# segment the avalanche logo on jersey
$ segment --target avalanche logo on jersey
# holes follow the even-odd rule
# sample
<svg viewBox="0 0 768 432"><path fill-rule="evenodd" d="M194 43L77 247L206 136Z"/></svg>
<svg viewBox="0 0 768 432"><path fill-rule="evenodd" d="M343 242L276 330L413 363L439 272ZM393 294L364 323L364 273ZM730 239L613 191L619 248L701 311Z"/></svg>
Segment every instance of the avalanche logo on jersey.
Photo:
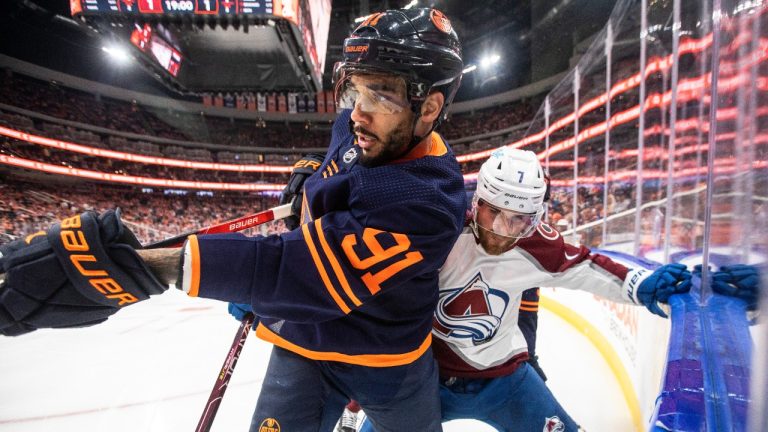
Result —
<svg viewBox="0 0 768 432"><path fill-rule="evenodd" d="M545 418L545 424L543 432L565 432L565 426L563 422L556 416L552 416L554 417L549 417Z"/></svg>
<svg viewBox="0 0 768 432"><path fill-rule="evenodd" d="M433 330L447 338L453 338L459 345L474 346L490 341L498 330L503 316L509 303L509 296L503 291L490 288L479 272L464 287L455 289L441 290L433 325Z"/></svg>

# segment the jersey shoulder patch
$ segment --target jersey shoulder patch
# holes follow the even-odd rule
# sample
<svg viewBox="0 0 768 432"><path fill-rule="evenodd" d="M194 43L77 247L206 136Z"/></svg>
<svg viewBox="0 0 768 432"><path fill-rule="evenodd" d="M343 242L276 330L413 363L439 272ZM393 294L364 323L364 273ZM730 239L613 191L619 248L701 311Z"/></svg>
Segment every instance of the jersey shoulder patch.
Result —
<svg viewBox="0 0 768 432"><path fill-rule="evenodd" d="M548 224L542 223L537 228L531 236L522 240L518 243L517 247L524 251L542 267L552 273L562 272L572 265L582 261L589 256L589 250L585 248L574 246L566 242L560 233Z"/></svg>
<svg viewBox="0 0 768 432"><path fill-rule="evenodd" d="M557 240L557 238L561 236L559 232L548 224L541 222L538 226L536 231L543 237L548 240Z"/></svg>

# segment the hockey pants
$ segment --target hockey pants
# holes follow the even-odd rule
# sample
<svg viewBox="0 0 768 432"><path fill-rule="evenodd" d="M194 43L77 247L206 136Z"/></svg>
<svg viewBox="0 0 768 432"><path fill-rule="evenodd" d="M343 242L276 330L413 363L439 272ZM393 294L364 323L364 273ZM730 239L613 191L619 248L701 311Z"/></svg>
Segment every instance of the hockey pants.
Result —
<svg viewBox="0 0 768 432"><path fill-rule="evenodd" d="M484 422L500 431L508 432L525 431L552 431L575 432L579 430L578 426L560 405L540 377L530 365L524 363L513 374L491 379L477 379L457 378L441 379L440 390L443 420L472 419ZM361 432L379 432L378 428L372 426L366 421L360 429Z"/></svg>
<svg viewBox="0 0 768 432"><path fill-rule="evenodd" d="M430 349L414 363L403 366L378 368L359 366L336 362L311 360L278 347L274 346L250 428L250 432L267 432L277 430L284 432L331 432L350 399L357 400L378 432L399 432L408 431L439 432L441 420L437 368Z"/></svg>

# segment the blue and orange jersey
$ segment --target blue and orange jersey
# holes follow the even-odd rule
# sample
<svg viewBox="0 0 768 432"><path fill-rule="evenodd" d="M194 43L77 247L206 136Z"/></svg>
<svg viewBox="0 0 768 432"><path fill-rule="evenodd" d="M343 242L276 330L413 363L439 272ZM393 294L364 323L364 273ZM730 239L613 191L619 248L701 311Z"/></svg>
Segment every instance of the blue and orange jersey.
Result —
<svg viewBox="0 0 768 432"><path fill-rule="evenodd" d="M333 128L332 141L323 164L306 182L301 227L288 233L266 237L248 237L238 234L191 237L185 249L184 288L192 295L252 305L254 312L262 319L256 333L261 338L307 358L378 367L405 365L419 358L431 345L430 329L438 291L438 270L445 260L463 225L465 209L464 185L459 166L449 146L434 132L401 159L381 166L365 167L357 162L361 151L349 127L350 115L349 111L340 114Z"/></svg>

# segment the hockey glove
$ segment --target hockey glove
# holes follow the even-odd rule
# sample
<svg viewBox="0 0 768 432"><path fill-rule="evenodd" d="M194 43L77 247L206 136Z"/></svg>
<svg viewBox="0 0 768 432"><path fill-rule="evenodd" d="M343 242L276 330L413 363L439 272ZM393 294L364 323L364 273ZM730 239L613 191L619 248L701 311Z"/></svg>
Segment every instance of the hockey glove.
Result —
<svg viewBox="0 0 768 432"><path fill-rule="evenodd" d="M254 314L252 308L250 304L246 304L234 303L230 302L228 305L228 312L239 321L243 321L243 320L247 314ZM256 316L253 323L252 328L256 328L259 323L259 318L260 317Z"/></svg>
<svg viewBox="0 0 768 432"><path fill-rule="evenodd" d="M712 287L714 292L724 295L739 298L746 302L748 310L756 310L760 289L760 275L756 266L741 264L726 266L722 266L719 271L714 272L712 276Z"/></svg>
<svg viewBox="0 0 768 432"><path fill-rule="evenodd" d="M46 232L40 232L0 247L0 270L5 273L6 280L0 291L0 334L10 336L20 335L41 328L85 327L102 322L123 307L163 292L168 289L157 280L134 250L141 247L133 234L120 221L120 210L104 212L100 217L92 211L60 221Z"/></svg>
<svg viewBox="0 0 768 432"><path fill-rule="evenodd" d="M658 302L667 303L671 295L688 292L691 287L691 273L684 264L667 264L658 268L648 277L642 281L637 291L637 299L651 312L664 318L668 317L666 313L659 307Z"/></svg>
<svg viewBox="0 0 768 432"><path fill-rule="evenodd" d="M282 191L279 203L281 205L293 202L292 209L292 216L284 218L284 222L287 228L291 230L295 229L300 226L300 219L302 207L303 193L303 185L306 179L314 173L322 164L324 160L324 155L315 153L311 153L306 155L294 164L292 172L286 187Z"/></svg>
<svg viewBox="0 0 768 432"><path fill-rule="evenodd" d="M530 356L528 360L527 361L529 364L536 372L542 380L542 381L546 382L547 381L547 377L545 374L538 361L538 357L539 356L535 355L534 356Z"/></svg>

